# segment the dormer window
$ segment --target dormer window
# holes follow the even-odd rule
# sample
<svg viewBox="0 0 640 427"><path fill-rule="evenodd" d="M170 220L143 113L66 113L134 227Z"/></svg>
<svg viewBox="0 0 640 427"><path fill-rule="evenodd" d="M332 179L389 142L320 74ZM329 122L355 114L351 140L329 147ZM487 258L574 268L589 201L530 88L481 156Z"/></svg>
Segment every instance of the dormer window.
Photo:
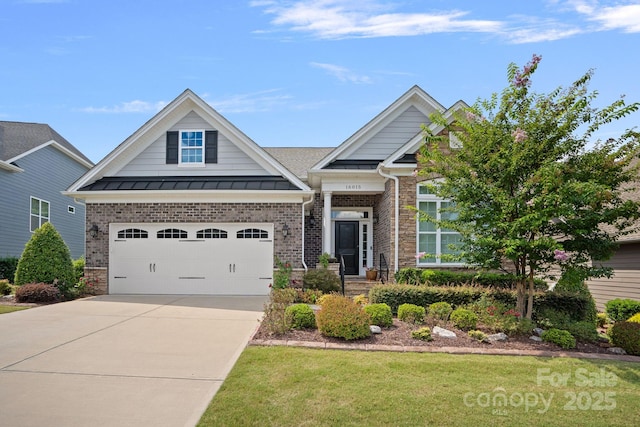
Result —
<svg viewBox="0 0 640 427"><path fill-rule="evenodd" d="M179 164L192 166L199 165L204 165L204 131L199 130L197 131L180 131L179 134L180 140L179 147Z"/></svg>
<svg viewBox="0 0 640 427"><path fill-rule="evenodd" d="M185 167L200 167L210 163L217 163L217 150L218 132L213 130L182 130L178 131L170 131L166 133L166 164L175 164Z"/></svg>

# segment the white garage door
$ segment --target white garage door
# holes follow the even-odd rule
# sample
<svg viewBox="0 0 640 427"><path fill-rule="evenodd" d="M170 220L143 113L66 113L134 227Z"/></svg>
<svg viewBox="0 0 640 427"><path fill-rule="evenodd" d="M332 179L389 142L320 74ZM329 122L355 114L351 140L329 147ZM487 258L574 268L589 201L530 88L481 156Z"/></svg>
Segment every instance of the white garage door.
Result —
<svg viewBox="0 0 640 427"><path fill-rule="evenodd" d="M203 223L177 224L124 224L110 224L109 293L114 294L193 294L216 295L268 295L273 273L273 224L258 223L254 224Z"/></svg>

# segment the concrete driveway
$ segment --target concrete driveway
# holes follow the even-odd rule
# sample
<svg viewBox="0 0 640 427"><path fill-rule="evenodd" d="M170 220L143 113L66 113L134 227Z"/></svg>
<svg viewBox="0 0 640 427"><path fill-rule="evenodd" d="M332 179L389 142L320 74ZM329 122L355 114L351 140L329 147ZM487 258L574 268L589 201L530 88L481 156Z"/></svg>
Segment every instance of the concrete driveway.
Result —
<svg viewBox="0 0 640 427"><path fill-rule="evenodd" d="M0 315L0 424L7 426L194 426L234 364L257 326L267 297L145 296L101 296Z"/></svg>

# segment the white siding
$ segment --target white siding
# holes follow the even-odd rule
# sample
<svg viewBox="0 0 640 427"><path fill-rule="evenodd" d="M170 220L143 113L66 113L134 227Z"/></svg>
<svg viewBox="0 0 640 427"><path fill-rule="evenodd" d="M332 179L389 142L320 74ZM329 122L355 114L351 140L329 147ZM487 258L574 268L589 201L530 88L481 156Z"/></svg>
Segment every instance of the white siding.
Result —
<svg viewBox="0 0 640 427"><path fill-rule="evenodd" d="M588 281L589 288L595 300L599 310L603 310L606 302L613 299L620 298L625 299L627 298L640 301L640 267L638 261L640 257L640 243L623 244L616 253L605 265L614 268L614 276L610 279L595 279Z"/></svg>
<svg viewBox="0 0 640 427"><path fill-rule="evenodd" d="M340 159L363 160L382 160L386 158L407 142L417 134L421 132L421 125L430 123L430 119L416 108L411 106L366 142L354 152L346 157L340 157Z"/></svg>
<svg viewBox="0 0 640 427"><path fill-rule="evenodd" d="M190 168L180 167L175 164L166 165L166 135L161 136L117 173L116 176L179 176L232 175L236 176L245 175L271 175L229 140L226 136L218 132L218 163L205 165L205 167ZM175 131L189 129L212 130L211 126L195 112L191 112L168 131Z"/></svg>

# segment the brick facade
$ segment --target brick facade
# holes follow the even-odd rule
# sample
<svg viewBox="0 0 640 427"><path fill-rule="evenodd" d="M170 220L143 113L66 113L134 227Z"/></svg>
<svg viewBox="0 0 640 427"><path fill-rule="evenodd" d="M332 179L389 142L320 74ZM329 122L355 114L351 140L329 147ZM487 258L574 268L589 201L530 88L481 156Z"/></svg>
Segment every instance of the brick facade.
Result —
<svg viewBox="0 0 640 427"><path fill-rule="evenodd" d="M270 223L274 223L274 255L284 261L289 261L296 270L302 268L301 255L301 205L296 203L131 203L91 203L86 205L86 218L87 230L95 223L99 229L99 236L94 239L89 237L86 242L86 261L87 273L96 276L102 284L107 282L106 268L109 264L109 223L116 223ZM282 233L282 228L285 223L290 227L286 239Z"/></svg>

